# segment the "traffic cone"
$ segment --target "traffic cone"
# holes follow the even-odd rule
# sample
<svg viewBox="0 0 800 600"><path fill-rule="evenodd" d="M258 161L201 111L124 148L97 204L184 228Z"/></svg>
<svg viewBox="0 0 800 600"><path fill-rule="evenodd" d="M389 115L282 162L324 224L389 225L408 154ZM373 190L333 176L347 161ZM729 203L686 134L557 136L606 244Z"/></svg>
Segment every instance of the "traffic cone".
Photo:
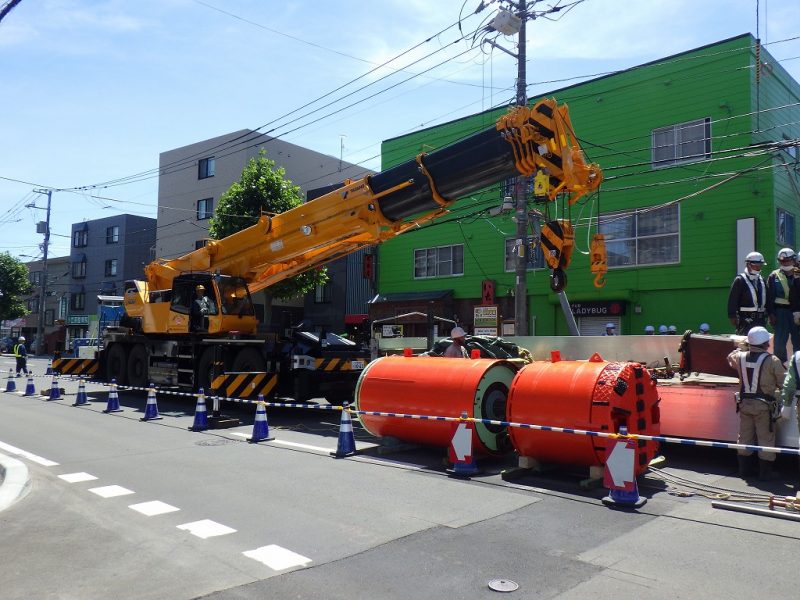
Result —
<svg viewBox="0 0 800 600"><path fill-rule="evenodd" d="M463 478L469 478L480 473L477 463L473 454L472 440L474 431L474 424L468 420L468 415L466 411L461 412L461 421L455 422L454 434L448 452L448 458L452 465L452 468L447 469L448 475L452 477Z"/></svg>
<svg viewBox="0 0 800 600"><path fill-rule="evenodd" d="M35 385L33 381L33 376L29 371L26 386L24 396L35 396L36 394Z"/></svg>
<svg viewBox="0 0 800 600"><path fill-rule="evenodd" d="M50 393L48 400L58 400L61 398L60 391L58 383L58 379L56 375L53 375Z"/></svg>
<svg viewBox="0 0 800 600"><path fill-rule="evenodd" d="M341 420L336 452L331 453L331 457L340 458L355 455L356 451L352 422L348 408L348 404L344 404L342 408Z"/></svg>
<svg viewBox="0 0 800 600"><path fill-rule="evenodd" d="M603 498L602 501L605 505L614 508L638 508L644 505L647 500L638 494L638 487L636 477L633 478L633 491L609 489L609 495Z"/></svg>
<svg viewBox="0 0 800 600"><path fill-rule="evenodd" d="M121 412L122 410L120 407L117 389L116 379L112 379L110 386L110 390L108 395L107 408L102 412L106 413Z"/></svg>
<svg viewBox="0 0 800 600"><path fill-rule="evenodd" d="M15 382L13 375L13 369L9 369L9 374L5 391L8 392L14 392L16 391L16 387Z"/></svg>
<svg viewBox="0 0 800 600"><path fill-rule="evenodd" d="M204 431L209 428L207 419L207 415L204 391L202 387L199 390L193 425L187 429L194 431Z"/></svg>
<svg viewBox="0 0 800 600"><path fill-rule="evenodd" d="M257 443L261 441L270 441L274 439L274 437L269 437L269 430L266 412L266 404L263 395L259 394L257 403L257 408L254 423L252 435L247 441L251 443Z"/></svg>
<svg viewBox="0 0 800 600"><path fill-rule="evenodd" d="M71 406L83 406L88 404L88 398L85 389L85 384L82 376L79 379L79 385L75 403Z"/></svg>
<svg viewBox="0 0 800 600"><path fill-rule="evenodd" d="M159 420L163 418L159 416L155 389L151 383L148 390L148 394L144 417L140 419L142 421Z"/></svg>
<svg viewBox="0 0 800 600"><path fill-rule="evenodd" d="M52 360L49 360L45 375L53 375L55 374L52 368Z"/></svg>

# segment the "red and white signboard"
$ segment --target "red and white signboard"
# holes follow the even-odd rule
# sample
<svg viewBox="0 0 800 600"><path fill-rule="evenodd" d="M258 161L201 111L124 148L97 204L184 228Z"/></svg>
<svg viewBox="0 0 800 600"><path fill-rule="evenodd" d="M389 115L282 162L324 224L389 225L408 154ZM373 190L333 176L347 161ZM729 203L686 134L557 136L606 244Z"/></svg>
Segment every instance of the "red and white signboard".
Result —
<svg viewBox="0 0 800 600"><path fill-rule="evenodd" d="M448 458L451 463L462 462L470 462L472 459L472 445L474 426L473 422L457 422L452 440L448 450Z"/></svg>
<svg viewBox="0 0 800 600"><path fill-rule="evenodd" d="M607 489L631 492L635 490L634 462L636 451L636 443L632 440L623 440L608 438L607 443L606 460L603 484Z"/></svg>

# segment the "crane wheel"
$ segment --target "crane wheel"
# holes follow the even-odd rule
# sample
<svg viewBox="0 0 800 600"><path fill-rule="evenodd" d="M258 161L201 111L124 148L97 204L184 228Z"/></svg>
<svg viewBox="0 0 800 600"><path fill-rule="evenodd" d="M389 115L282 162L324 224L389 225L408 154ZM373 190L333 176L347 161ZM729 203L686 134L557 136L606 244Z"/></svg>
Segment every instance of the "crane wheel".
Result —
<svg viewBox="0 0 800 600"><path fill-rule="evenodd" d="M129 385L136 387L147 387L149 383L149 365L147 349L144 344L136 344L130 351L127 362L127 372Z"/></svg>
<svg viewBox="0 0 800 600"><path fill-rule="evenodd" d="M116 380L117 385L127 385L128 381L127 374L127 360L126 347L117 343L112 345L107 349L106 360L106 371L107 381Z"/></svg>

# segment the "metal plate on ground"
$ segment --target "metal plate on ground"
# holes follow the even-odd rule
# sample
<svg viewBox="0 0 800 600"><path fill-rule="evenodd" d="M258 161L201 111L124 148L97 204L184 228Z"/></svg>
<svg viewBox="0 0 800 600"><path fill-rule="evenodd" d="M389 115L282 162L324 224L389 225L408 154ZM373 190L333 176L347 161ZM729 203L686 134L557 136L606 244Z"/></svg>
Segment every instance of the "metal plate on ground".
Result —
<svg viewBox="0 0 800 600"><path fill-rule="evenodd" d="M520 587L517 583L510 580L502 579L495 579L488 582L488 587L494 591L501 592L511 592L516 590Z"/></svg>
<svg viewBox="0 0 800 600"><path fill-rule="evenodd" d="M227 438L215 438L217 439L212 439L195 442L195 445L202 446L219 446L233 443L234 441Z"/></svg>

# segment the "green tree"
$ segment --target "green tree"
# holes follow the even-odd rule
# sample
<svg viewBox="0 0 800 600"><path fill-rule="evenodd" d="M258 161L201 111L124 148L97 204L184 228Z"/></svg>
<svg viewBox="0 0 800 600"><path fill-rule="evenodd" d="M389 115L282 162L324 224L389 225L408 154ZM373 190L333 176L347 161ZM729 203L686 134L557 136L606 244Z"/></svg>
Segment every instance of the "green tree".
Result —
<svg viewBox="0 0 800 600"><path fill-rule="evenodd" d="M6 252L0 255L0 320L14 319L29 314L20 296L30 293L29 272L26 265Z"/></svg>
<svg viewBox="0 0 800 600"><path fill-rule="evenodd" d="M285 170L266 157L266 152L262 149L257 158L252 158L244 169L239 181L234 183L220 198L216 211L210 222L209 234L212 239L221 239L255 224L262 213L279 214L302 204L300 188L285 178ZM322 268L310 270L275 284L266 290L268 303L271 297L283 299L293 298L305 294L316 286L326 283L328 279L326 270Z"/></svg>

